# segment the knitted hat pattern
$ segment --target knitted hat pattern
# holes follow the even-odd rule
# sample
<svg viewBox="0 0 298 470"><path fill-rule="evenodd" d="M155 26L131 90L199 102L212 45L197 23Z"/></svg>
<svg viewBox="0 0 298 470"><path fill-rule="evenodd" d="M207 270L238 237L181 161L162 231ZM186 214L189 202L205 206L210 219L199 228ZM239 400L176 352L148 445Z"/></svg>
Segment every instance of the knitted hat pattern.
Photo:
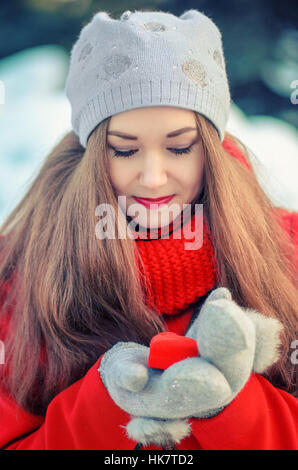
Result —
<svg viewBox="0 0 298 470"><path fill-rule="evenodd" d="M179 18L173 14L160 11L125 11L119 20L111 18L108 12L102 11L95 14L92 19L81 31L78 38L71 51L70 64L66 84L65 91L71 105L71 121L74 132L78 135L82 146L86 148L88 138L95 127L108 117L130 109L155 106L170 106L193 110L205 116L216 128L222 142L230 108L230 95L225 63L221 33L212 20L199 11L194 9L184 12Z"/></svg>

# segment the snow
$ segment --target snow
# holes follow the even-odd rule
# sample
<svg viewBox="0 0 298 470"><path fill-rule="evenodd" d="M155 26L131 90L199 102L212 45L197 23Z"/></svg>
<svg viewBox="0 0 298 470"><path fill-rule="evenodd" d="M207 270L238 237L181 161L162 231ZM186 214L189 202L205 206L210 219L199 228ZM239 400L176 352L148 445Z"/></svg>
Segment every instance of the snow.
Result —
<svg viewBox="0 0 298 470"><path fill-rule="evenodd" d="M260 184L275 205L279 206L283 206L288 209L298 211L298 133L295 127L286 122L272 117L262 116L255 116L248 118L242 113L240 109L233 105L231 114L226 128L237 137L247 146L252 158L252 164Z"/></svg>

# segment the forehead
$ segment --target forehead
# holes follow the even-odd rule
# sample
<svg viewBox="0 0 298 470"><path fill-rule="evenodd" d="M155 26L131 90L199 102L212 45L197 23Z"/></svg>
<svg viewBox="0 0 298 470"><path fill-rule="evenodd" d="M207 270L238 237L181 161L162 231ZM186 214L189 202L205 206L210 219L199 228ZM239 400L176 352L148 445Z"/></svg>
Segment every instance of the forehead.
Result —
<svg viewBox="0 0 298 470"><path fill-rule="evenodd" d="M155 106L153 107L148 107L138 108L119 113L111 117L108 128L108 131L122 131L138 137L147 135L152 132L166 134L180 128L187 127L197 128L197 126L194 112L183 108L159 106Z"/></svg>

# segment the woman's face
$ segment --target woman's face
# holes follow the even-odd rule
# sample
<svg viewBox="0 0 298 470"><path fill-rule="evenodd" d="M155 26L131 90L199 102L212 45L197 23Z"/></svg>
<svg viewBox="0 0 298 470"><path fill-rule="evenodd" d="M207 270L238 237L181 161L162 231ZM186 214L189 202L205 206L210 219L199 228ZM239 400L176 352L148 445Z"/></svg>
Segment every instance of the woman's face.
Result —
<svg viewBox="0 0 298 470"><path fill-rule="evenodd" d="M174 107L155 106L139 108L120 113L112 117L109 124L107 140L108 144L109 168L111 180L118 196L126 196L118 200L123 211L143 227L150 228L160 227L169 224L184 209L183 204L190 204L202 188L204 161L202 143L198 132L194 113L190 110ZM165 205L152 207L144 204L134 198L159 198L168 196L174 196ZM115 156L115 151L126 153L122 156ZM186 153L182 153L181 149L189 149Z"/></svg>

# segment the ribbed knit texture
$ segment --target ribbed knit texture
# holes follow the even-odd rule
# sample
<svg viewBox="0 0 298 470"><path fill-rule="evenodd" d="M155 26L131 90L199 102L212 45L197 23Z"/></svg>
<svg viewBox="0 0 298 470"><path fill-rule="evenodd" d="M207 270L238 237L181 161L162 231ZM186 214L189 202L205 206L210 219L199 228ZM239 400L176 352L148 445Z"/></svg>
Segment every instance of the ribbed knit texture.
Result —
<svg viewBox="0 0 298 470"><path fill-rule="evenodd" d="M172 106L196 111L208 118L217 130L222 142L230 108L230 95L221 34L214 22L201 12L192 8L178 17L172 14L160 11L143 11L124 12L119 20L112 18L108 12L102 11L95 14L90 22L82 28L78 39L72 48L69 71L66 82L65 91L71 105L71 119L73 130L79 137L82 146L86 147L89 136L95 127L108 117L134 108L157 106Z"/></svg>
<svg viewBox="0 0 298 470"><path fill-rule="evenodd" d="M136 240L137 247L145 267L145 273L140 263L140 270L149 283L147 290L146 302L148 306L155 308L162 314L176 314L185 309L191 304L196 301L213 287L216 280L216 267L214 263L214 252L206 223L204 223L203 244L201 248L197 250L186 250L184 244L192 241L183 237L179 239L173 239L173 232L169 234L169 239L160 238L155 240ZM191 219L187 224L191 224L192 231L194 229L195 215Z"/></svg>

